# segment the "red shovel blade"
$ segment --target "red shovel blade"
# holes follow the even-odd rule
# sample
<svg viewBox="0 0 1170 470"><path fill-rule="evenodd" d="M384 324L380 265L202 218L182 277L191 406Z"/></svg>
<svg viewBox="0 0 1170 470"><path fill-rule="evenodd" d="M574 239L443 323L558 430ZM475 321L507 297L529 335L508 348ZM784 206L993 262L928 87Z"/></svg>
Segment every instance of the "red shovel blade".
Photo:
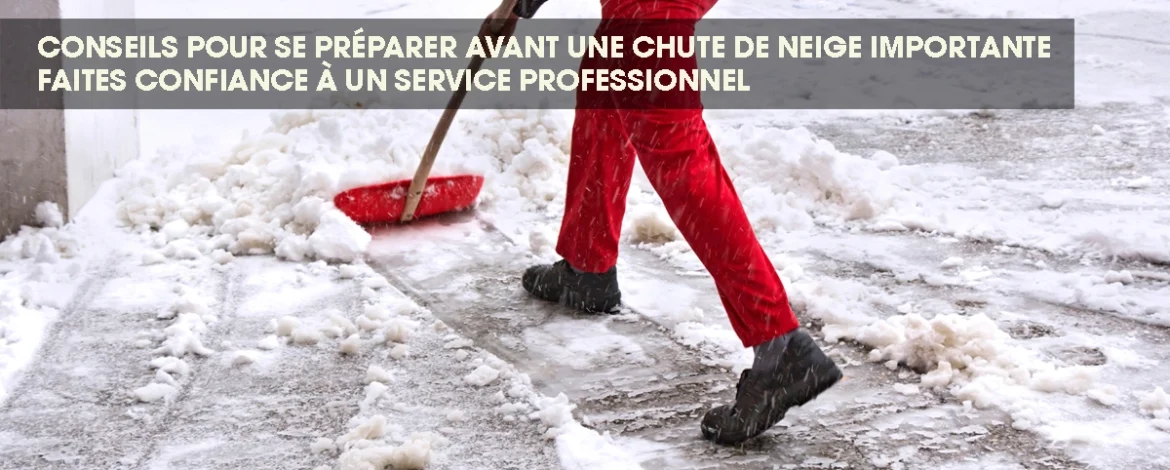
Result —
<svg viewBox="0 0 1170 470"><path fill-rule="evenodd" d="M404 180L355 188L344 191L335 196L334 201L336 207L359 224L398 223L405 209L406 199L412 180ZM473 175L432 177L427 180L424 190L414 214L415 219L444 213L461 211L470 207L475 203L484 181L483 176Z"/></svg>

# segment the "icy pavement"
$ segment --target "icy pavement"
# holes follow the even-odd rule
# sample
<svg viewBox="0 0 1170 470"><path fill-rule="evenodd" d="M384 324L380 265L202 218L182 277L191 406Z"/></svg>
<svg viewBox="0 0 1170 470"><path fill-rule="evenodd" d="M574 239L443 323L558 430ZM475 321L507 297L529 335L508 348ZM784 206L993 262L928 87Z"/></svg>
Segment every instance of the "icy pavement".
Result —
<svg viewBox="0 0 1170 470"><path fill-rule="evenodd" d="M398 468L556 468L557 453L543 444L548 419L503 419L492 411L503 401L513 402L518 414L534 404L522 377L497 359L481 355L473 349L443 347L458 337L367 268L284 262L266 257L241 258L196 256L169 258L125 235L79 273L78 290L53 327L35 361L4 404L0 426L0 468L9 469L196 469L381 468L388 463ZM557 404L544 408L555 417Z"/></svg>
<svg viewBox="0 0 1170 470"><path fill-rule="evenodd" d="M650 309L672 304L680 293L701 296L697 306L708 308L718 301L711 286L674 274L667 264L629 246L620 276L633 287L626 290L632 305L648 309L606 317L580 315L527 299L519 284L519 272L533 261L527 242L509 239L483 220L453 220L378 231L370 252L372 262L398 286L415 295L446 322L475 340L476 344L530 372L534 384L546 395L564 393L577 404L583 425L608 433L644 468L876 468L898 463L904 468L926 468L966 461L998 460L1054 468L1082 468L1071 460L1038 444L1032 435L1013 429L999 417L983 415L937 394L919 391L911 373L864 365L863 352L850 346L830 346L830 354L847 365L847 379L834 390L803 409L793 410L779 428L739 449L724 448L702 441L696 423L710 406L733 399L739 368L700 343L688 341L687 328L660 316ZM665 291L651 292L650 278L667 286ZM727 329L718 319L709 327ZM700 312L690 320L704 320Z"/></svg>
<svg viewBox="0 0 1170 470"><path fill-rule="evenodd" d="M731 462L804 466L833 465L960 468L957 455L994 459L1009 468L1161 468L1170 464L1160 450L1170 441L1165 404L1166 317L1169 294L1165 130L1170 122L1160 106L1117 104L1067 113L1038 112L853 120L810 126L823 141L805 142L801 130L768 131L769 123L715 122L716 132L722 134L726 156L760 232L792 292L803 321L829 338L836 356L848 365L850 380L806 410L794 412L779 429L734 457L699 441L693 426L706 404L730 398L735 371L749 362L727 324L709 279L640 182L635 187L626 234L638 247L627 246L618 267L627 299L641 315L601 319L552 317L548 308L527 307L516 278L535 253L548 262L557 219L523 218L485 208L510 243L483 240L492 231L474 223L379 233L370 250L377 264L491 349L530 370L549 393L564 391L582 402L582 421L614 434L648 466L707 467ZM758 161L743 156L753 146L774 158ZM759 195L768 186L778 187L774 200ZM970 432L970 437L947 436L943 430Z"/></svg>

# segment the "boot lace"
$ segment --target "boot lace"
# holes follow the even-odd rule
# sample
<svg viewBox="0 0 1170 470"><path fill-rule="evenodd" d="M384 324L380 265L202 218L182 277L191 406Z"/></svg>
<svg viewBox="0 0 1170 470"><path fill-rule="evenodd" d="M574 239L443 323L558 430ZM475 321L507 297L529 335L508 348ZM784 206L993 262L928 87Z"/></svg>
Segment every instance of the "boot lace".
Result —
<svg viewBox="0 0 1170 470"><path fill-rule="evenodd" d="M741 372L741 375L737 383L736 387L735 404L741 403L740 402L745 389L744 385L747 380L748 376L752 369L748 368ZM730 407L730 415L735 417L738 413L738 408L734 405Z"/></svg>

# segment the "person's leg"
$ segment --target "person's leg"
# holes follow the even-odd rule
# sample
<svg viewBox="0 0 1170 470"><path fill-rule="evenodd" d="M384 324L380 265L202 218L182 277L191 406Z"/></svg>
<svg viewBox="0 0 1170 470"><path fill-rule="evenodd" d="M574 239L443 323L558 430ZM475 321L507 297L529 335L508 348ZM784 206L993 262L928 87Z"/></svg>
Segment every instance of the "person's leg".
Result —
<svg viewBox="0 0 1170 470"><path fill-rule="evenodd" d="M718 151L704 121L699 91L676 89L652 93L631 91L613 92L615 101L620 105L619 115L642 166L679 231L712 276L732 326L745 347L753 347L797 329L799 325L779 276L757 238L732 182L721 163ZM620 33L628 44L637 36L685 38L694 34L696 19L689 20L628 21ZM697 68L696 58L642 58L628 54L614 65L627 70L666 70L687 71ZM696 8L695 16L705 11Z"/></svg>
<svg viewBox="0 0 1170 470"><path fill-rule="evenodd" d="M725 444L738 443L762 433L780 421L790 407L803 405L839 381L842 373L799 326L779 276L756 237L734 187L719 159L718 152L704 122L698 90L675 90L652 94L641 92L621 92L614 94L621 107L619 115L639 159L675 224L713 278L732 326L745 346L756 348L756 362L741 378L735 404L713 408L703 419L702 430L706 438ZM629 36L674 37L693 36L695 21L649 22L632 26ZM686 71L698 68L693 58L663 59L630 57L621 61L624 70L664 69Z"/></svg>
<svg viewBox="0 0 1170 470"><path fill-rule="evenodd" d="M564 211L556 251L563 259L551 265L532 266L523 274L522 286L536 297L588 312L611 312L620 305L620 290L617 283L616 268L622 224L626 208L626 198L632 178L635 155L609 94L590 90L579 90L571 139L570 160ZM605 60L585 57L580 68L606 68Z"/></svg>
<svg viewBox="0 0 1170 470"><path fill-rule="evenodd" d="M631 110L623 112L641 164L679 231L712 276L732 326L745 347L753 347L797 329L799 325L781 280L757 238L735 189L720 161L718 152L699 110Z"/></svg>
<svg viewBox="0 0 1170 470"><path fill-rule="evenodd" d="M635 158L616 111L612 109L596 109L578 108L576 112L571 138L570 159L564 211L556 251L574 267L582 271L594 273L606 272L615 266L618 255L618 247Z"/></svg>

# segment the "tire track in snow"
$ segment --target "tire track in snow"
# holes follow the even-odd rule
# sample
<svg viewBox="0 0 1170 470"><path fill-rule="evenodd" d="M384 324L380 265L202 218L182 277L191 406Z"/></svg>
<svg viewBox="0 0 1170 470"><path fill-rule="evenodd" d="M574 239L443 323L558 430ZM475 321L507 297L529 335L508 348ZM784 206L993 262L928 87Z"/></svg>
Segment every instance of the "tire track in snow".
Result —
<svg viewBox="0 0 1170 470"><path fill-rule="evenodd" d="M395 296L394 292L370 290L362 280L313 275L315 266L277 261L269 257L245 257L234 260L222 271L175 265L137 266L135 261L103 264L107 268L88 279L49 335L43 349L0 416L0 469L155 469L159 468L242 469L336 468L337 454L317 448L318 439L333 439L349 431L358 410L390 417L387 433L418 430L450 432L451 445L435 456L428 469L519 468L549 468L556 457L548 455L536 423L491 424L491 394L478 395L462 382L467 363L446 357L454 351L442 347L442 334L414 333L409 358L394 358L377 330L354 355L339 354L339 337L312 344L280 345L256 351L272 320L291 314L309 324L327 323L333 309L356 319L370 294ZM151 344L136 343L137 332L158 330L159 314L181 297L168 290L175 282L216 290L211 312L217 317L200 338L216 354L192 360L172 399L140 404L129 393L151 378L149 363L154 356ZM369 399L365 379L370 365L382 365L391 372L383 405ZM470 406L461 420L445 422L451 416L442 406ZM252 352L250 361L236 362L240 351ZM156 333L150 343L163 339ZM477 431L490 437L473 437Z"/></svg>
<svg viewBox="0 0 1170 470"><path fill-rule="evenodd" d="M238 351L258 351L255 344L267 334L265 328L271 319L284 315L311 316L332 306L345 306L344 311L352 311L360 287L343 284L289 311L241 312L241 305L256 296L283 292L264 288L245 288L250 278L297 272L295 264L278 262L266 257L238 259L230 264L230 272L222 276L223 300L219 304L220 321L204 334L205 343L219 345L219 353L192 366L192 378L153 434L151 450L138 468L145 470L162 467L171 468L232 469L244 467L257 470L268 469L307 468L330 463L330 459L312 452L309 447L314 437L341 435L353 411L344 407L331 407L328 403L351 400L358 395L357 380L365 370L351 361L338 360L336 354L323 354L313 348L282 346L273 351L257 354L255 364L234 364Z"/></svg>
<svg viewBox="0 0 1170 470"><path fill-rule="evenodd" d="M149 425L143 434L149 438L134 468L141 469L150 469L157 468L152 461L153 457L158 451L161 437L176 426L178 419L176 411L198 394L192 391L192 385L202 380L207 380L204 376L207 371L206 362L210 358L184 351L181 357L171 355L158 357L173 357L183 362L187 372L175 379L178 386L178 391L173 398L167 399L160 408L161 417ZM231 310L226 308L231 292L231 282L237 273L230 264L227 273L205 266L192 266L187 274L195 272L200 268L208 269L203 273L209 277L200 280L214 285L215 290L211 304L211 312L216 318L214 325L209 325L206 331L196 337L204 347L215 350L208 345L212 344L208 334L214 331L215 327L223 324L225 317ZM209 451L209 447L202 447L200 451ZM146 408L151 405L138 405ZM188 277L184 281L191 281Z"/></svg>
<svg viewBox="0 0 1170 470"><path fill-rule="evenodd" d="M134 400L128 394L141 379L140 351L132 347L132 332L147 329L155 322L150 308L129 312L94 306L95 301L110 293L114 281L127 279L115 276L123 272L111 256L84 284L78 295L53 328L51 334L9 401L2 410L5 417L0 423L0 456L0 469L132 468L141 455L141 449L149 445L150 433L143 433L141 428L157 420L164 411L159 409L132 409Z"/></svg>

